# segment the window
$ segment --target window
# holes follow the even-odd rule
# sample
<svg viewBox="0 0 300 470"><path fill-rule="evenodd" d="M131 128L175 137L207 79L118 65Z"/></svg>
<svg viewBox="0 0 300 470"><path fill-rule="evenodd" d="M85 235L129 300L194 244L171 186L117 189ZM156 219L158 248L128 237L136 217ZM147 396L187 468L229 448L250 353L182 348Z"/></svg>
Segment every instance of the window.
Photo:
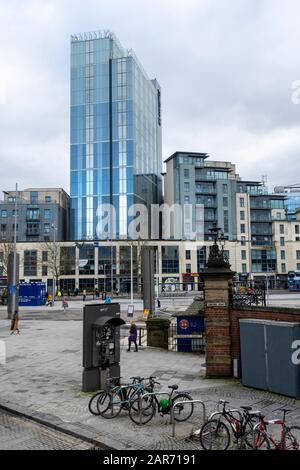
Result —
<svg viewBox="0 0 300 470"><path fill-rule="evenodd" d="M191 229L191 224L188 222L186 222L184 228L185 226L185 233L186 235L190 235Z"/></svg>
<svg viewBox="0 0 300 470"><path fill-rule="evenodd" d="M243 236L241 238L241 244L242 246L246 246L246 238L247 237Z"/></svg>
<svg viewBox="0 0 300 470"><path fill-rule="evenodd" d="M297 263L297 271L300 271L300 263Z"/></svg>
<svg viewBox="0 0 300 470"><path fill-rule="evenodd" d="M61 247L60 250L60 273L63 275L75 275L75 247ZM83 260L82 263L83 265Z"/></svg>
<svg viewBox="0 0 300 470"><path fill-rule="evenodd" d="M6 232L7 228L7 224L1 224L1 232Z"/></svg>
<svg viewBox="0 0 300 470"><path fill-rule="evenodd" d="M190 250L186 250L186 259L189 260L191 259L191 251Z"/></svg>
<svg viewBox="0 0 300 470"><path fill-rule="evenodd" d="M282 224L280 224L280 234L284 234L285 233L284 230L284 225Z"/></svg>
<svg viewBox="0 0 300 470"><path fill-rule="evenodd" d="M189 204L190 202L190 197L188 196L184 196L184 200L185 204Z"/></svg>
<svg viewBox="0 0 300 470"><path fill-rule="evenodd" d="M223 197L223 205L224 207L228 207L228 197Z"/></svg>
<svg viewBox="0 0 300 470"><path fill-rule="evenodd" d="M47 276L48 274L48 267L47 265L43 265L42 268L42 276Z"/></svg>
<svg viewBox="0 0 300 470"><path fill-rule="evenodd" d="M1 210L1 217L6 218L8 213L7 212L6 208L5 210Z"/></svg>
<svg viewBox="0 0 300 470"><path fill-rule="evenodd" d="M295 225L295 233L298 234L300 233L299 230L299 225Z"/></svg>
<svg viewBox="0 0 300 470"><path fill-rule="evenodd" d="M280 220L281 218L281 214L282 213L278 212L276 214L276 219Z"/></svg>
<svg viewBox="0 0 300 470"><path fill-rule="evenodd" d="M30 198L31 204L37 204L38 202L38 192L34 191L30 192Z"/></svg>
<svg viewBox="0 0 300 470"><path fill-rule="evenodd" d="M184 178L189 178L189 169L184 169Z"/></svg>
<svg viewBox="0 0 300 470"><path fill-rule="evenodd" d="M43 251L42 254L42 261L44 262L48 262L48 251Z"/></svg>
<svg viewBox="0 0 300 470"><path fill-rule="evenodd" d="M240 211L240 220L245 220L245 211Z"/></svg>
<svg viewBox="0 0 300 470"><path fill-rule="evenodd" d="M281 259L284 260L285 260L285 251L283 250L281 250Z"/></svg>
<svg viewBox="0 0 300 470"><path fill-rule="evenodd" d="M19 210L17 209L18 210L13 210L12 213L13 217L20 215L19 214Z"/></svg>
<svg viewBox="0 0 300 470"><path fill-rule="evenodd" d="M240 227L240 229L241 233L245 233L246 232L245 228L245 224L241 224Z"/></svg>
<svg viewBox="0 0 300 470"><path fill-rule="evenodd" d="M52 202L51 196L45 196L45 203L48 204Z"/></svg>
<svg viewBox="0 0 300 470"><path fill-rule="evenodd" d="M285 263L281 263L281 272L285 273L286 271L286 264Z"/></svg>
<svg viewBox="0 0 300 470"><path fill-rule="evenodd" d="M191 273L191 264L186 264L186 273Z"/></svg>
<svg viewBox="0 0 300 470"><path fill-rule="evenodd" d="M162 249L162 272L165 273L178 273L179 271L179 252L178 247L170 246L163 246Z"/></svg>
<svg viewBox="0 0 300 470"><path fill-rule="evenodd" d="M242 272L245 273L247 272L247 264L246 263L242 263Z"/></svg>
<svg viewBox="0 0 300 470"><path fill-rule="evenodd" d="M280 246L285 246L285 238L284 237L280 237Z"/></svg>
<svg viewBox="0 0 300 470"><path fill-rule="evenodd" d="M49 209L44 209L44 219L49 220L51 217L51 210Z"/></svg>
<svg viewBox="0 0 300 470"><path fill-rule="evenodd" d="M227 233L228 233L229 228L228 217L228 210L224 210L223 217L224 215L224 232Z"/></svg>
<svg viewBox="0 0 300 470"><path fill-rule="evenodd" d="M44 234L49 234L50 232L50 223L44 223Z"/></svg>
<svg viewBox="0 0 300 470"><path fill-rule="evenodd" d="M240 198L240 207L245 207L245 199L244 198Z"/></svg>
<svg viewBox="0 0 300 470"><path fill-rule="evenodd" d="M38 220L39 218L39 209L33 208L28 208L27 211L27 220Z"/></svg>
<svg viewBox="0 0 300 470"><path fill-rule="evenodd" d="M3 262L4 260L4 252L0 252L0 262Z"/></svg>
<svg viewBox="0 0 300 470"><path fill-rule="evenodd" d="M296 252L296 256L297 260L300 260L300 250L297 250Z"/></svg>
<svg viewBox="0 0 300 470"><path fill-rule="evenodd" d="M242 250L241 252L241 256L242 260L246 260L247 259L247 255L246 250Z"/></svg>
<svg viewBox="0 0 300 470"><path fill-rule="evenodd" d="M184 185L184 192L189 192L190 190L190 184L187 182L185 182Z"/></svg>
<svg viewBox="0 0 300 470"><path fill-rule="evenodd" d="M228 194L228 188L227 184L223 184L223 192L224 194Z"/></svg>
<svg viewBox="0 0 300 470"><path fill-rule="evenodd" d="M25 250L24 253L24 276L36 276L37 274L37 251L35 250Z"/></svg>

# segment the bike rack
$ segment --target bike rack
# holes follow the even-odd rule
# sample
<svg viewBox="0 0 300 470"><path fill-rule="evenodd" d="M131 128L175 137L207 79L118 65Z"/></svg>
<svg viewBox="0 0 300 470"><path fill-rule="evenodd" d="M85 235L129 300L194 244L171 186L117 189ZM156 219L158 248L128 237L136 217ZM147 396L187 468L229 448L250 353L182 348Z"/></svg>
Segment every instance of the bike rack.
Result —
<svg viewBox="0 0 300 470"><path fill-rule="evenodd" d="M140 408L139 412L140 424L142 424L141 419L142 421L142 416L141 403L144 398L148 396L166 395L170 396L169 395L169 392L165 391L167 392L158 392L146 393L139 398L139 402Z"/></svg>
<svg viewBox="0 0 300 470"><path fill-rule="evenodd" d="M182 404L191 403L196 403L201 404L203 413L203 423L205 423L206 419L206 407L203 401L199 400L192 400L188 401L183 401L175 403L171 409L171 416L170 423L172 426L172 436L174 439L175 435L175 427L176 421L174 418L174 409L178 406Z"/></svg>

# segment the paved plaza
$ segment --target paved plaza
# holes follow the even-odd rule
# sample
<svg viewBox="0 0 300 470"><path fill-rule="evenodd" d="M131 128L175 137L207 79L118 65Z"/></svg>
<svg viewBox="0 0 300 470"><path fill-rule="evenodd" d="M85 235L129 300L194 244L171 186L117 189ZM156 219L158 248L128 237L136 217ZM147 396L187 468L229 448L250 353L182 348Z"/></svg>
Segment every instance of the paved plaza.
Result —
<svg viewBox="0 0 300 470"><path fill-rule="evenodd" d="M20 335L9 335L9 323L3 310L0 314L0 339L6 348L6 364L0 364L0 405L34 418L40 422L49 424L55 429L67 431L73 435L105 448L124 449L199 449L198 443L186 439L190 433L201 425L202 419L200 406L198 407L191 422L177 424L176 437L172 438L168 417L155 416L151 422L141 427L134 424L125 412L115 419L107 420L89 414L87 406L91 394L86 394L81 391L82 357L82 325L81 316L75 313L70 316L62 312L54 314L54 319L37 314L33 317L25 312L20 324ZM279 408L286 405L293 410L288 419L294 424L300 424L300 401L278 395L246 388L234 379L205 379L205 357L201 355L170 352L143 346L138 353L126 352L127 342L124 337L121 349L121 373L124 381L135 375L149 376L155 374L161 384L157 390L167 391L170 384L178 384L180 390L189 391L194 398L204 400L208 413L214 410L219 399L227 399L233 407L248 404L263 411L266 416L280 416ZM0 448L4 448L6 444L0 432Z"/></svg>

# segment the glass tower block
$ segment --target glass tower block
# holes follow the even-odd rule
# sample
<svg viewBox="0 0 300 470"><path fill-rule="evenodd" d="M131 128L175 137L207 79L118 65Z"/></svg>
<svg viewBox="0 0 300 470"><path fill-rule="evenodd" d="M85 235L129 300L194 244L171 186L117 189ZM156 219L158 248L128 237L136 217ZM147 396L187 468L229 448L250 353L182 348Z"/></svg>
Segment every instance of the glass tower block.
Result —
<svg viewBox="0 0 300 470"><path fill-rule="evenodd" d="M113 34L107 31L102 33L88 33L71 36L71 152L70 161L71 179L70 183L71 201L71 235L74 240L95 240L101 238L110 238L110 234L98 236L96 228L100 218L96 208L104 204L113 204L116 216L113 238L127 238L127 228L131 219L128 215L128 208L135 203L147 205L161 203L161 173L162 169L160 87L157 81L149 79L132 51L124 49Z"/></svg>

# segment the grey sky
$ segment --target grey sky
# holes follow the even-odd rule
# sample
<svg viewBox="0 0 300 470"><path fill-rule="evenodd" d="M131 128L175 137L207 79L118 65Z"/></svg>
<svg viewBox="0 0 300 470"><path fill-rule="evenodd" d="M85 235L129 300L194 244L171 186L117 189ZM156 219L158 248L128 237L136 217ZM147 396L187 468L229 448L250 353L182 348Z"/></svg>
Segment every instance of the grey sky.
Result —
<svg viewBox="0 0 300 470"><path fill-rule="evenodd" d="M62 186L69 190L69 38L72 33L106 29L112 30L125 47L133 48L151 78L157 77L162 89L163 147L164 159L176 150L208 152L213 159L233 161L242 177L260 180L262 175L268 175L268 185L300 183L300 106L292 103L292 83L300 77L299 57L300 31L299 24L300 0L187 0L183 3L172 0L39 0L0 0L0 189L13 189L16 179L20 186Z"/></svg>

